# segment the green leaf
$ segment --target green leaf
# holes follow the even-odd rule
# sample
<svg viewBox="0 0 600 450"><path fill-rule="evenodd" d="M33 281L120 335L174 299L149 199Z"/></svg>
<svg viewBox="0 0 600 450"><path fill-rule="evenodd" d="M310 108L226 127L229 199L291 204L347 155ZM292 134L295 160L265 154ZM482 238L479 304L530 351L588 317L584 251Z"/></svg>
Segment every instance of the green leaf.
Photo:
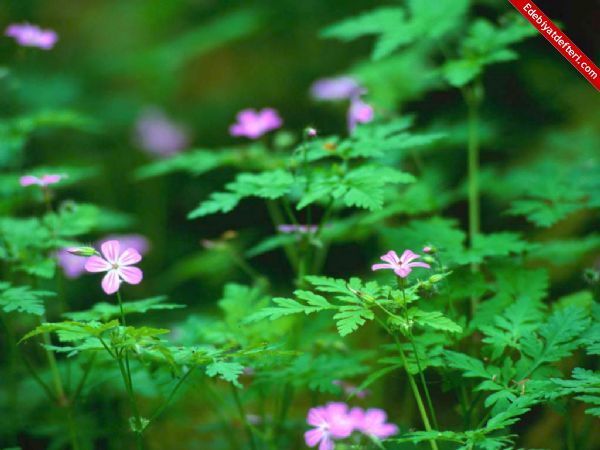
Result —
<svg viewBox="0 0 600 450"><path fill-rule="evenodd" d="M568 307L556 310L544 324L538 330L539 337L535 335L525 336L522 340L522 351L525 356L520 362L521 372L521 378L527 378L543 364L560 360L570 355L581 343L578 339L587 328L589 324L589 319L581 308L575 307Z"/></svg>
<svg viewBox="0 0 600 450"><path fill-rule="evenodd" d="M44 299L56 295L54 292L33 290L27 286L12 286L6 282L0 282L0 306L5 313L16 312L31 314L39 316L43 316L45 311L44 303Z"/></svg>
<svg viewBox="0 0 600 450"><path fill-rule="evenodd" d="M455 333L460 333L463 331L462 327L449 318L445 316L439 311L424 311L414 307L409 309L408 313L410 318L418 325L444 331Z"/></svg>
<svg viewBox="0 0 600 450"><path fill-rule="evenodd" d="M85 311L71 312L62 314L67 318L76 321L106 321L115 317L120 317L120 306L104 302L100 302L95 304L91 309ZM165 296L158 296L142 300L132 301L128 301L123 304L123 311L125 315L136 313L144 313L155 310L169 310L186 307L183 305L175 304L163 302L168 298Z"/></svg>
<svg viewBox="0 0 600 450"><path fill-rule="evenodd" d="M188 172L195 176L201 175L223 165L235 150L228 149L217 152L213 150L191 150L181 154L168 158L159 160L146 165L136 170L135 174L138 179L144 179L169 174L175 172Z"/></svg>
<svg viewBox="0 0 600 450"><path fill-rule="evenodd" d="M243 387L238 380L239 376L243 373L245 367L236 362L216 361L206 366L206 374L210 377L215 377L217 376L222 379L231 383L235 386L239 388Z"/></svg>
<svg viewBox="0 0 600 450"><path fill-rule="evenodd" d="M355 331L368 320L372 320L375 318L374 314L371 310L358 305L347 305L339 307L339 312L334 315L334 316L339 334L343 337Z"/></svg>
<svg viewBox="0 0 600 450"><path fill-rule="evenodd" d="M227 191L214 193L210 196L209 200L203 202L194 210L189 213L188 217L192 219L204 216L218 212L228 212L234 209L241 199L248 197L258 197L273 200L281 197L288 193L295 182L294 178L288 171L278 170L263 172L258 174L246 173L238 174L235 181L226 185Z"/></svg>

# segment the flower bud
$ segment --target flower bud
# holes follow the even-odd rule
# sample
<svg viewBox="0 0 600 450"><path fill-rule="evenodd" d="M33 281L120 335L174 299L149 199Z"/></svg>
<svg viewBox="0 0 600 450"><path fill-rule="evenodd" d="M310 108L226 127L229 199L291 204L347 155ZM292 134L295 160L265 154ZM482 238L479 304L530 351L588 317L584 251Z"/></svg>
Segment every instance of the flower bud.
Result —
<svg viewBox="0 0 600 450"><path fill-rule="evenodd" d="M93 256L98 254L98 252L93 247L85 246L82 246L78 247L71 247L66 249L67 252L71 254L76 256L87 257Z"/></svg>
<svg viewBox="0 0 600 450"><path fill-rule="evenodd" d="M436 283L442 280L443 280L444 276L440 274L435 274L431 276L428 281L431 283Z"/></svg>
<svg viewBox="0 0 600 450"><path fill-rule="evenodd" d="M305 135L310 138L316 137L317 135L318 134L316 129L312 127L307 127L305 130Z"/></svg>

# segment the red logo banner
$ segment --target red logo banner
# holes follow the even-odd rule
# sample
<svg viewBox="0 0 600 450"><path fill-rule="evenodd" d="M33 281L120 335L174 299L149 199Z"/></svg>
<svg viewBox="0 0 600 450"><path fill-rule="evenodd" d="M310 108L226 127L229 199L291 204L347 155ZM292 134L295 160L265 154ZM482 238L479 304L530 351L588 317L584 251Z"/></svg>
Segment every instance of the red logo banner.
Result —
<svg viewBox="0 0 600 450"><path fill-rule="evenodd" d="M558 51L591 83L596 89L600 91L600 69L551 21L540 9L533 1L527 0L508 0Z"/></svg>

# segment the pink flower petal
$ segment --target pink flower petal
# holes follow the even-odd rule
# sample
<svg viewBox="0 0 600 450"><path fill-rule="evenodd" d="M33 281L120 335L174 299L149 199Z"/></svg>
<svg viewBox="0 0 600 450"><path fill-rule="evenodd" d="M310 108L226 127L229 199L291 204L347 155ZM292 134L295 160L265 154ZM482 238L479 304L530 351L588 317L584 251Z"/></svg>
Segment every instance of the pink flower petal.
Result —
<svg viewBox="0 0 600 450"><path fill-rule="evenodd" d="M117 263L119 257L120 249L120 243L116 240L110 240L101 244L101 249L102 253L106 259L110 263Z"/></svg>
<svg viewBox="0 0 600 450"><path fill-rule="evenodd" d="M61 175L55 174L46 174L48 175L43 175L41 179L41 184L44 186L57 183L61 180Z"/></svg>
<svg viewBox="0 0 600 450"><path fill-rule="evenodd" d="M415 267L430 268L430 265L426 263L422 262L411 262L406 265L409 267Z"/></svg>
<svg viewBox="0 0 600 450"><path fill-rule="evenodd" d="M140 253L136 249L132 248L128 248L119 256L118 261L119 266L126 266L134 264L142 260Z"/></svg>
<svg viewBox="0 0 600 450"><path fill-rule="evenodd" d="M411 272L412 271L410 267L406 266L400 266L394 270L395 273L402 278L406 278Z"/></svg>
<svg viewBox="0 0 600 450"><path fill-rule="evenodd" d="M321 442L319 446L319 450L333 450L335 446L334 442L331 440L329 436L325 436L323 440Z"/></svg>
<svg viewBox="0 0 600 450"><path fill-rule="evenodd" d="M326 416L325 409L321 407L318 407L309 409L307 419L307 424L317 427L321 426L326 423Z"/></svg>
<svg viewBox="0 0 600 450"><path fill-rule="evenodd" d="M20 178L20 185L24 187L25 187L36 184L40 184L41 182L39 178L31 175L27 175Z"/></svg>
<svg viewBox="0 0 600 450"><path fill-rule="evenodd" d="M379 263L381 264L376 264L372 265L372 271L374 271L384 269L394 269L394 266L391 264L383 264Z"/></svg>
<svg viewBox="0 0 600 450"><path fill-rule="evenodd" d="M420 255L415 254L415 253L410 250L405 250L400 258L400 262L404 264L412 261L415 259L420 258Z"/></svg>
<svg viewBox="0 0 600 450"><path fill-rule="evenodd" d="M119 267L118 272L120 277L126 282L130 284L138 284L142 281L143 277L143 272L139 268L131 266L126 266L122 267Z"/></svg>
<svg viewBox="0 0 600 450"><path fill-rule="evenodd" d="M400 260L398 257L397 253L395 251L391 250L380 258L382 260L391 264L397 264Z"/></svg>
<svg viewBox="0 0 600 450"><path fill-rule="evenodd" d="M113 266L109 262L102 258L98 256L90 256L85 262L85 270L92 273L99 272L105 272L111 270Z"/></svg>
<svg viewBox="0 0 600 450"><path fill-rule="evenodd" d="M110 295L118 291L121 283L117 270L109 270L105 276L103 277L101 285L105 293Z"/></svg>
<svg viewBox="0 0 600 450"><path fill-rule="evenodd" d="M312 447L316 446L324 437L325 433L322 429L316 428L305 432L304 437L305 442L307 446Z"/></svg>

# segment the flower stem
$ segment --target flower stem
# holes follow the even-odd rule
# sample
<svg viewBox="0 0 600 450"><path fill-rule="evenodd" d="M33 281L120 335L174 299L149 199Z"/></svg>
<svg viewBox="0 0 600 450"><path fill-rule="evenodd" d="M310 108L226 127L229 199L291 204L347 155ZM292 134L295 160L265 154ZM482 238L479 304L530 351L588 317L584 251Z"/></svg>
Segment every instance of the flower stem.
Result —
<svg viewBox="0 0 600 450"><path fill-rule="evenodd" d="M133 384L127 349L122 350L124 358L122 360L117 352L117 360L129 399L137 430L135 431L136 437L136 447L138 450L143 448L142 437L143 432L141 418L135 399L134 387ZM117 297L120 310L121 322L122 326L127 327L126 323L122 299L120 291L117 291Z"/></svg>
<svg viewBox="0 0 600 450"><path fill-rule="evenodd" d="M251 449L253 450L257 450L256 443L255 444L252 428L249 423L242 403L239 395L238 390L233 384L231 384L232 394L242 422L244 425L245 430L247 434Z"/></svg>
<svg viewBox="0 0 600 450"><path fill-rule="evenodd" d="M463 91L468 110L468 202L469 244L472 249L480 231L480 212L479 161L479 112L483 90L482 83L478 80ZM474 314L479 300L476 296L471 296L471 314ZM471 272L479 272L479 264L471 264Z"/></svg>
<svg viewBox="0 0 600 450"><path fill-rule="evenodd" d="M420 363L420 360L417 349L409 322L404 284L401 282L401 287L403 298L403 308L407 325L408 340L411 344L414 353L420 380L426 399L428 408L431 415L432 421L435 428L439 429L435 412L427 384L425 379L424 372Z"/></svg>
<svg viewBox="0 0 600 450"><path fill-rule="evenodd" d="M393 336L395 341L403 364L406 370L407 375L412 392L414 397L426 431L431 431L432 429L421 395L417 385L412 375L409 370L404 352L398 339L394 334ZM429 441L431 446L432 450L438 450L436 441L433 439Z"/></svg>
<svg viewBox="0 0 600 450"><path fill-rule="evenodd" d="M381 319L376 316L377 320L387 333L391 335L395 342L400 356L401 361L405 369L411 390L415 399L422 421L426 431L432 431L432 427L419 390L414 378L409 370L406 358L400 342L398 338ZM432 450L438 450L438 446L434 438L429 441Z"/></svg>

